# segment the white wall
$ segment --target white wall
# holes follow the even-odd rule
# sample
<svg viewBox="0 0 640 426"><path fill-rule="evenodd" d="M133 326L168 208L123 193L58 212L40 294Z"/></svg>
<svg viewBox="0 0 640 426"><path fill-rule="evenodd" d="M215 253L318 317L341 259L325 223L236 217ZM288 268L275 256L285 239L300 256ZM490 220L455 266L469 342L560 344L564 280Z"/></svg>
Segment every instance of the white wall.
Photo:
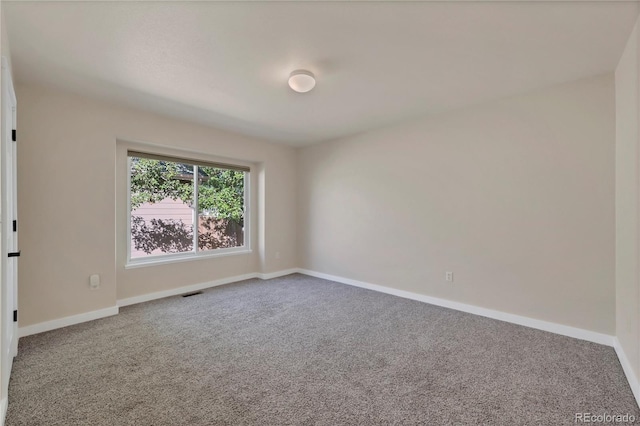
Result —
<svg viewBox="0 0 640 426"><path fill-rule="evenodd" d="M640 112L639 85L639 39L638 24L636 24L615 73L616 91L616 332L618 340L628 362L625 366L636 395L640 400L640 389L637 384L640 371L640 273L638 267L640 256L639 244L640 240L640 211L639 207L640 187L639 157L640 153L638 120Z"/></svg>
<svg viewBox="0 0 640 426"><path fill-rule="evenodd" d="M305 148L299 151L299 263L306 269L613 335L615 332L614 245L614 170L615 108L613 75L608 74L432 117L419 121ZM454 284L444 282L445 271L454 271Z"/></svg>
<svg viewBox="0 0 640 426"><path fill-rule="evenodd" d="M268 273L296 266L295 237L295 151L291 148L149 113L88 99L77 95L31 85L18 85L16 89L20 104L18 170L21 257L19 295L20 327L114 306L116 300L249 273ZM132 142L156 144L150 150L161 153L185 153L211 159L226 158L252 164L253 253L125 270L126 252L126 149ZM95 273L102 275L102 289L95 291L89 289L88 276Z"/></svg>

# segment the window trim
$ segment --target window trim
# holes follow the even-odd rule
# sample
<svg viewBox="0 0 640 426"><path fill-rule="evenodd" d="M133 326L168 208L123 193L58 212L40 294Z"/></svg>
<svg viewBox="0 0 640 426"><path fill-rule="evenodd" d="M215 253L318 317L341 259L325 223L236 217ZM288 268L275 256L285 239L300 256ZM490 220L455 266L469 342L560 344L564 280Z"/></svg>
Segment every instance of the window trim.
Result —
<svg viewBox="0 0 640 426"><path fill-rule="evenodd" d="M201 161L186 158L152 154L139 151L127 150L127 236L126 240L127 248L127 256L124 268L129 269L187 261L246 254L252 253L251 238L251 171L251 167L236 165ZM161 158L165 161L180 162L186 163L197 167L206 166L236 170L244 172L244 219L243 242L242 246L208 250L202 251L198 249L197 240L198 234L196 230L194 221L194 250L187 252L163 254L134 259L131 258L131 169L133 156L156 159ZM194 174L194 205L197 206L197 181ZM194 212L196 218L199 213L196 208Z"/></svg>

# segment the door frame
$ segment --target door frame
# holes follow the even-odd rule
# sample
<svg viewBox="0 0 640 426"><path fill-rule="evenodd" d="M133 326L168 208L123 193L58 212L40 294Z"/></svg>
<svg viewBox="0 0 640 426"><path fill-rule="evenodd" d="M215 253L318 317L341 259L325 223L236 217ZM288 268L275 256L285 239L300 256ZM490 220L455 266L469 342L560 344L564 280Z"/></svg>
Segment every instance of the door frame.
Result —
<svg viewBox="0 0 640 426"><path fill-rule="evenodd" d="M17 102L10 70L7 59L3 56L1 60L2 72L1 76L2 94L1 99L0 118L2 125L0 129L0 227L0 253L1 257L0 264L0 346L1 350L0 359L0 373L1 381L0 396L4 409L8 396L8 387L13 359L17 355L18 329L14 314L17 310L17 257L9 257L8 253L17 251L17 228L13 226L13 221L17 220L16 151L15 135Z"/></svg>

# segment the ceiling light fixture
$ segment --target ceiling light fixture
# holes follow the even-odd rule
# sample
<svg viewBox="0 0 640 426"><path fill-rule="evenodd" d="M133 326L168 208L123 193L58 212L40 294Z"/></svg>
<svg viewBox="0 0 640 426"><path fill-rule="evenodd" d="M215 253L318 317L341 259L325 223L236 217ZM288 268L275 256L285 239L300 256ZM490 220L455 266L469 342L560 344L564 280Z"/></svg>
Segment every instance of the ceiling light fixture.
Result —
<svg viewBox="0 0 640 426"><path fill-rule="evenodd" d="M288 82L289 86L295 91L299 93L304 93L308 92L314 88L316 83L315 77L311 72L304 70L296 70L291 73Z"/></svg>

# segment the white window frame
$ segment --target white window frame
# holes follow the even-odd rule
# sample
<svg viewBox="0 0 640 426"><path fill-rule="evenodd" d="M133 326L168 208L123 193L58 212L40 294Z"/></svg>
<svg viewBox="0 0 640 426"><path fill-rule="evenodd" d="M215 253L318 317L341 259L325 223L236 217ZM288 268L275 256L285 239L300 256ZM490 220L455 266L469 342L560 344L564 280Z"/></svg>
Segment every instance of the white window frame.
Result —
<svg viewBox="0 0 640 426"><path fill-rule="evenodd" d="M125 265L125 269L179 262L235 255L248 254L252 252L251 245L251 200L250 181L251 171L244 171L244 214L243 245L237 247L213 249L203 251L199 250L197 242L198 235L197 220L194 221L194 249L188 252L163 254L131 259L131 175L132 157L127 152L127 260ZM198 185L195 173L194 176L194 214L197 219L199 213L197 207ZM173 158L176 163L188 163L189 160L170 156L166 158ZM194 164L194 172L198 173L198 166Z"/></svg>

